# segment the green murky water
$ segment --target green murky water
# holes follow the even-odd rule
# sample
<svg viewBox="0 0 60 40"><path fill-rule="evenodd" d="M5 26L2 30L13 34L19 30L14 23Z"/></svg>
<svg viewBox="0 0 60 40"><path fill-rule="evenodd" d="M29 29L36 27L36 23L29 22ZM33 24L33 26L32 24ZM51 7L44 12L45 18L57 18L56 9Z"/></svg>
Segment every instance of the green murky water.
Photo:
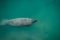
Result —
<svg viewBox="0 0 60 40"><path fill-rule="evenodd" d="M60 25L59 26L60 20L59 21L60 17L59 19L60 7L60 1L58 0L0 0L0 19L7 19L16 18L23 17L34 18L38 20L39 21L35 23L29 27L18 27L18 28L6 25L7 26L0 26L0 40L60 40L59 35L60 37L60 33L59 29Z"/></svg>

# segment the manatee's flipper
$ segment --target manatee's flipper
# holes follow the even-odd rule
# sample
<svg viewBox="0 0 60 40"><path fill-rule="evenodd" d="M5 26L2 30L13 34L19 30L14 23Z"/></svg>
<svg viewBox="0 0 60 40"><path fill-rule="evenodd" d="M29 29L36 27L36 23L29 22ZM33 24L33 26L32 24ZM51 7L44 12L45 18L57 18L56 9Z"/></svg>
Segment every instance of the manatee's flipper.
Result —
<svg viewBox="0 0 60 40"><path fill-rule="evenodd" d="M7 19L4 19L0 21L0 25L6 25L8 21Z"/></svg>

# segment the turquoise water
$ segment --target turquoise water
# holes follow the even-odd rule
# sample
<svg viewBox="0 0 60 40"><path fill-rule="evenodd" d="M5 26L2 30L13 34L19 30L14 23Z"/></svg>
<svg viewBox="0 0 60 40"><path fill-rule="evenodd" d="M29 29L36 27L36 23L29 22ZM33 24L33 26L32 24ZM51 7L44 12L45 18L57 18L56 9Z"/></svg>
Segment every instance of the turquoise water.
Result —
<svg viewBox="0 0 60 40"><path fill-rule="evenodd" d="M60 34L59 27L60 27L59 23L60 23L59 17L60 9L60 1L58 0L0 0L0 10L1 8L0 13L0 19L6 19L19 18L23 17L34 18L38 20L39 21L33 24L29 27L25 27L27 26L23 27L24 26L19 27L14 27L6 25L7 26L0 26L0 40L60 40L60 36L59 38Z"/></svg>

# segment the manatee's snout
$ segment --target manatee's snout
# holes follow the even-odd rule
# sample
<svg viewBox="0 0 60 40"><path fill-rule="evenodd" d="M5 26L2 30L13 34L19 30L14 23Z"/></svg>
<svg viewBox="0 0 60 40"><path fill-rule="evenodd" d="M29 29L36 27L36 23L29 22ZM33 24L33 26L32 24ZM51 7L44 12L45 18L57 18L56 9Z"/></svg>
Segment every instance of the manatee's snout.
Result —
<svg viewBox="0 0 60 40"><path fill-rule="evenodd" d="M37 20L33 19L32 22L33 23L37 22Z"/></svg>

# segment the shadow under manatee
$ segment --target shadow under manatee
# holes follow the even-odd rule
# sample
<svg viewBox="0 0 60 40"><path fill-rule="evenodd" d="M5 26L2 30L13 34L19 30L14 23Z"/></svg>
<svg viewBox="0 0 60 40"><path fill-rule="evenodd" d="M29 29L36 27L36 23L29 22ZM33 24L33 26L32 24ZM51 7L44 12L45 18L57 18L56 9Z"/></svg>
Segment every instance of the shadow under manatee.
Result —
<svg viewBox="0 0 60 40"><path fill-rule="evenodd" d="M6 37L2 40L41 40L41 35L36 27L34 27L34 25L28 27L24 26L25 27L21 26L23 27L17 27L7 26L8 25L2 27L1 25L1 27L2 31L3 29L6 30L4 34L5 34L4 37Z"/></svg>

